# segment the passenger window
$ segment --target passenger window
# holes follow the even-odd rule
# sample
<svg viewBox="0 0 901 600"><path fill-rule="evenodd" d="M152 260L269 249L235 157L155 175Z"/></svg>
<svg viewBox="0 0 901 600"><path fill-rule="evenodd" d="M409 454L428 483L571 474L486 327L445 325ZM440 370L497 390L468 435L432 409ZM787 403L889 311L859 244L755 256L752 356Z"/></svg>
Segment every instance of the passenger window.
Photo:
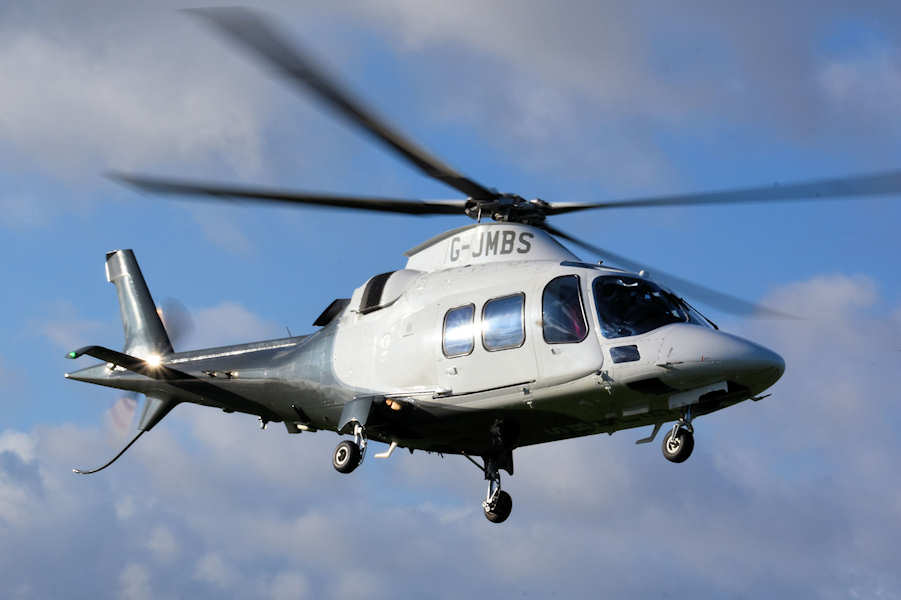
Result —
<svg viewBox="0 0 901 600"><path fill-rule="evenodd" d="M577 275L564 275L551 280L545 287L542 298L542 324L544 340L549 344L568 343L575 343L583 341L588 333L581 297L579 279Z"/></svg>
<svg viewBox="0 0 901 600"><path fill-rule="evenodd" d="M471 304L466 306L451 309L445 314L443 337L443 353L448 357L467 355L473 351L474 344L473 323L475 305Z"/></svg>
<svg viewBox="0 0 901 600"><path fill-rule="evenodd" d="M493 351L519 347L523 344L525 339L524 322L524 294L520 293L491 300L485 303L482 314L482 331L483 343L486 350Z"/></svg>

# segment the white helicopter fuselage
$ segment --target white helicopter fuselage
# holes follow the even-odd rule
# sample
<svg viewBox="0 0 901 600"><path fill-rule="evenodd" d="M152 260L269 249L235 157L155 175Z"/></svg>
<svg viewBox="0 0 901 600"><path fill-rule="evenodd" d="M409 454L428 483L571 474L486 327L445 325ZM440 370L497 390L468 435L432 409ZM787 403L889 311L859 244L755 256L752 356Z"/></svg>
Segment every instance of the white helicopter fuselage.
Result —
<svg viewBox="0 0 901 600"><path fill-rule="evenodd" d="M641 332L613 331L597 301L596 281L635 286L639 276L617 269L582 262L540 229L513 223L481 223L443 234L409 252L407 269L376 277L357 289L337 321L333 357L333 373L341 385L432 406L440 404L468 411L492 410L559 415L568 419L545 419L546 426L522 428L519 445L672 421L694 406L697 414L708 413L758 395L781 376L785 365L778 355L758 345L720 331L693 310L689 321L689 308L661 320L667 324ZM548 328L555 280L571 291L568 317L580 321L568 337ZM503 331L510 341L491 339L498 312L491 308L499 300L507 306L499 308ZM454 312L463 313L464 322L450 333L447 322ZM448 352L448 335L457 349ZM371 288L381 286L377 299ZM660 289L650 281L648 289Z"/></svg>
<svg viewBox="0 0 901 600"><path fill-rule="evenodd" d="M146 431L178 402L190 402L259 415L261 422L282 421L291 433L321 429L347 433L360 425L372 439L412 449L486 455L499 443L508 448L679 420L690 426L691 419L757 396L781 377L785 363L774 351L721 331L677 296L642 275L581 261L545 232L527 224L479 223L444 233L409 251L405 269L373 276L348 299L335 301L314 323L322 328L313 335L177 353L173 352L131 251L112 251L107 258L107 276L118 288L126 334L124 354L95 347L93 355L107 363L66 375L73 379L140 392L154 399L139 426ZM507 430L501 437L491 431L500 422ZM71 354L92 353L88 348Z"/></svg>

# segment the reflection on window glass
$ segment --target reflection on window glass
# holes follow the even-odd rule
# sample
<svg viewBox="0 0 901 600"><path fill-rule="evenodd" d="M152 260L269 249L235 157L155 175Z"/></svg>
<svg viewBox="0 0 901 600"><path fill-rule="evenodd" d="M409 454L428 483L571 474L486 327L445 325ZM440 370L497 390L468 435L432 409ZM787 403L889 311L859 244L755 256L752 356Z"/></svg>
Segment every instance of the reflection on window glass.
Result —
<svg viewBox="0 0 901 600"><path fill-rule="evenodd" d="M523 318L524 294L517 294L488 301L484 306L482 317L482 331L484 347L488 350L498 350L517 347L523 344L525 338Z"/></svg>
<svg viewBox="0 0 901 600"><path fill-rule="evenodd" d="M473 325L474 305L469 305L452 309L446 313L444 323L443 351L446 356L450 357L464 355L471 353L474 345Z"/></svg>
<svg viewBox="0 0 901 600"><path fill-rule="evenodd" d="M542 298L542 317L543 335L546 342L551 343L572 343L582 341L588 333L581 301L578 275L568 275L555 278L545 287Z"/></svg>
<svg viewBox="0 0 901 600"><path fill-rule="evenodd" d="M678 297L662 289L652 282L641 278L618 276L600 276L593 281L594 294L603 336L608 339L638 335L671 323L695 322L694 316L690 314L688 309Z"/></svg>

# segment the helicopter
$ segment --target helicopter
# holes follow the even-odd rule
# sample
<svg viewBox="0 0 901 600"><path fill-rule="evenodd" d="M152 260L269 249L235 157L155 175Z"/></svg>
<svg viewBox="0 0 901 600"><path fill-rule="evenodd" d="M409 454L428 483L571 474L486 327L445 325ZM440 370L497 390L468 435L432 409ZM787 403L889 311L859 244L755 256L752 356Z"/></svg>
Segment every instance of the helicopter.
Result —
<svg viewBox="0 0 901 600"><path fill-rule="evenodd" d="M500 524L512 514L512 496L501 486L501 471L514 475L513 450L525 446L640 427L652 427L638 444L652 443L665 424L672 423L661 440L664 458L678 464L688 459L694 448L694 419L746 401L761 400L784 373L785 361L775 351L722 330L687 301L687 297L736 315L791 316L671 275L572 236L547 222L553 216L587 210L781 201L896 194L901 192L901 171L721 191L585 203L552 203L490 188L452 169L386 124L278 28L274 20L248 8L192 8L188 13L249 53L290 84L313 96L426 174L465 195L462 199L430 201L322 194L119 173L109 177L145 192L221 200L338 208L413 215L463 215L475 222L440 234L407 251L405 268L374 275L345 298L334 299L314 321L315 333L227 346L176 352L171 328L160 316L132 249L106 253L106 278L116 286L125 338L122 351L92 344L72 351L67 358L91 357L102 362L64 375L68 378L145 395L146 399L134 437L111 459L96 469L73 471L87 475L109 467L181 402L258 416L261 427L281 422L290 434L332 431L343 437L331 455L334 469L349 474L363 462L370 441L388 445L373 458L387 459L398 449L462 456L474 464L488 483L482 507L487 520ZM603 258L601 262L583 262L561 240Z"/></svg>

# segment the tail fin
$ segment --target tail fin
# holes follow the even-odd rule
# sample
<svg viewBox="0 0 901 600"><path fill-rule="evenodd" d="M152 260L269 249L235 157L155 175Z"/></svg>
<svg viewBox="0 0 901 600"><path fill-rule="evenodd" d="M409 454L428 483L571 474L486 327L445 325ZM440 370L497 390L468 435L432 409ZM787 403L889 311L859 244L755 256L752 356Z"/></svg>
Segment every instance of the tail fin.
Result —
<svg viewBox="0 0 901 600"><path fill-rule="evenodd" d="M162 356L173 352L173 348L132 250L124 249L106 253L106 268L107 280L116 285L125 337L124 353L143 358L156 354Z"/></svg>

